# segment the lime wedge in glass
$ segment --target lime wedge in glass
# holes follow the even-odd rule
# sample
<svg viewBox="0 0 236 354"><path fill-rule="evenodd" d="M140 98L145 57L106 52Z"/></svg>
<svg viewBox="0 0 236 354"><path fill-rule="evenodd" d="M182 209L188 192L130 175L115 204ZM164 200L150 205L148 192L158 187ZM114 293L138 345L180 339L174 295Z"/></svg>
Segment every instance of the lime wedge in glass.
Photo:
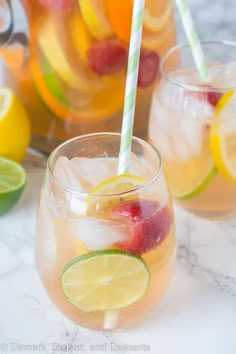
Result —
<svg viewBox="0 0 236 354"><path fill-rule="evenodd" d="M124 251L114 250L94 251L70 260L65 266L61 275L61 286L64 293L68 300L81 310L86 312L116 310L123 308L132 304L138 300L144 295L148 288L150 280L150 273L144 261L139 257Z"/></svg>
<svg viewBox="0 0 236 354"><path fill-rule="evenodd" d="M207 130L203 132L202 140L201 153L193 156L183 163L177 161L170 164L166 164L165 168L171 192L174 198L180 200L188 200L193 198L197 196L205 190L205 189L217 174L217 169L214 163L209 144L209 138L210 132Z"/></svg>
<svg viewBox="0 0 236 354"><path fill-rule="evenodd" d="M7 159L3 157L0 157L0 215L4 214L12 208L16 203L20 197L24 189L26 181L26 175L24 170L21 165L11 160Z"/></svg>

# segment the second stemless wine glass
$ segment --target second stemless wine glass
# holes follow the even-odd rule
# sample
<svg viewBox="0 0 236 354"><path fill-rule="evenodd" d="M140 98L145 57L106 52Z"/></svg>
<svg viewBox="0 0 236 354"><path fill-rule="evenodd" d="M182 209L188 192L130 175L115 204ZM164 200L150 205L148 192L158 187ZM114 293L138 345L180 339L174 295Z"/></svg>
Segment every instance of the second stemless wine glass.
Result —
<svg viewBox="0 0 236 354"><path fill-rule="evenodd" d="M90 328L112 330L133 325L143 320L148 314L152 313L165 293L171 276L175 255L175 239L173 210L162 168L160 155L153 147L141 139L133 138L129 174L117 175L120 134L98 133L83 136L67 141L56 149L49 158L45 179L42 189L37 220L36 257L38 270L43 283L50 297L55 304L68 318L81 325Z"/></svg>
<svg viewBox="0 0 236 354"><path fill-rule="evenodd" d="M149 128L149 139L159 150L163 157L165 169L171 192L175 200L184 207L206 217L220 217L230 214L235 211L236 201L236 122L235 118L236 110L236 43L227 41L217 42L202 42L203 49L208 65L208 82L202 82L195 67L190 47L187 45L177 46L171 49L162 60L161 65L162 78L160 84L156 87L153 97Z"/></svg>

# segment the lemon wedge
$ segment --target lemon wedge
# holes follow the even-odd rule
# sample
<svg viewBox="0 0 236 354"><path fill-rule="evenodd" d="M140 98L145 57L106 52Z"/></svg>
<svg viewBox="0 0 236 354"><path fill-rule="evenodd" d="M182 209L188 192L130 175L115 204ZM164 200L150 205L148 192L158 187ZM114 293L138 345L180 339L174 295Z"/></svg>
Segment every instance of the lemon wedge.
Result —
<svg viewBox="0 0 236 354"><path fill-rule="evenodd" d="M210 135L210 145L212 153L215 164L220 172L227 178L231 180L236 180L236 122L235 118L236 104L236 91L228 91L221 97L217 104L215 112L215 119L213 123Z"/></svg>
<svg viewBox="0 0 236 354"><path fill-rule="evenodd" d="M236 104L236 91L228 91L221 97L216 106L215 115L215 119L212 126L210 137L210 145L213 158L218 169L222 175L231 180L236 180L236 122L235 118Z"/></svg>

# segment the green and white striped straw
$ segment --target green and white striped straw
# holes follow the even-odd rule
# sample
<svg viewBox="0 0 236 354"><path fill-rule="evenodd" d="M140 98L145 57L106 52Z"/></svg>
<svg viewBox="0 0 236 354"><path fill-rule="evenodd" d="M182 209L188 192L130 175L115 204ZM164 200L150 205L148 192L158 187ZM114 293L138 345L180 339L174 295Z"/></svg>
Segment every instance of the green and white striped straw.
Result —
<svg viewBox="0 0 236 354"><path fill-rule="evenodd" d="M141 43L143 19L145 0L133 0L133 9L130 40L126 81L124 105L122 127L120 147L118 166L118 174L120 174L128 172L129 168L130 157L132 140L135 105L137 86L139 63ZM104 324L104 329L112 329L116 326L119 316L119 311L117 310L105 311Z"/></svg>
<svg viewBox="0 0 236 354"><path fill-rule="evenodd" d="M184 29L190 45L195 63L201 79L206 82L208 78L208 67L202 47L196 31L192 17L188 6L186 0L176 0L176 4L178 8Z"/></svg>
<svg viewBox="0 0 236 354"><path fill-rule="evenodd" d="M135 108L135 104L136 96L138 75L141 41L144 10L145 0L134 0L133 5L133 12L132 19L130 40L128 60L128 64L126 81L125 94L123 116L121 136L118 171L118 174L120 174L128 172L129 166L132 139Z"/></svg>

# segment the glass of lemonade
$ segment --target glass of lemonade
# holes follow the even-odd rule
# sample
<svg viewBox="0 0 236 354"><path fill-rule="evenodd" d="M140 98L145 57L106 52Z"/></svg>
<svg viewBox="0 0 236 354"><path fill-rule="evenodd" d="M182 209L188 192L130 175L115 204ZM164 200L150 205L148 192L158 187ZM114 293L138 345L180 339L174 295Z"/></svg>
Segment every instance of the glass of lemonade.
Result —
<svg viewBox="0 0 236 354"><path fill-rule="evenodd" d="M12 37L0 49L0 71L3 66L4 85L12 88L17 94L27 109L32 122L33 136L32 145L40 150L49 152L62 141L77 135L101 131L120 131L121 123L129 43L133 0L21 0L18 5L16 15L18 19L21 5L21 11L26 13L25 20L28 24L28 31L16 33L14 25ZM159 65L160 59L168 49L175 44L175 31L173 7L172 0L147 0L145 7L136 111L134 132L137 136L145 137L147 130L147 120L143 119L143 115L147 116L150 108L151 95L155 81L159 78ZM1 0L0 5L0 21L9 20L10 15L6 13L10 3L15 8L14 1ZM1 20L1 9L5 3L5 12Z"/></svg>
<svg viewBox="0 0 236 354"><path fill-rule="evenodd" d="M176 46L167 53L160 64L162 76L160 83L156 87L153 95L149 127L149 141L161 152L164 162L164 166L171 193L175 200L184 207L203 216L214 217L230 214L235 211L236 201L236 66L236 43L227 41L217 42L202 42L202 44L208 65L208 82L201 81L193 61L191 51L188 45Z"/></svg>
<svg viewBox="0 0 236 354"><path fill-rule="evenodd" d="M141 139L133 137L129 173L117 175L120 138L120 134L110 133L95 133L74 138L62 144L50 155L40 198L37 221L36 252L36 262L41 279L51 299L63 314L73 321L85 327L103 330L112 330L133 325L143 320L154 310L166 291L172 272L176 249L174 219L171 201L162 168L161 158L157 150Z"/></svg>

